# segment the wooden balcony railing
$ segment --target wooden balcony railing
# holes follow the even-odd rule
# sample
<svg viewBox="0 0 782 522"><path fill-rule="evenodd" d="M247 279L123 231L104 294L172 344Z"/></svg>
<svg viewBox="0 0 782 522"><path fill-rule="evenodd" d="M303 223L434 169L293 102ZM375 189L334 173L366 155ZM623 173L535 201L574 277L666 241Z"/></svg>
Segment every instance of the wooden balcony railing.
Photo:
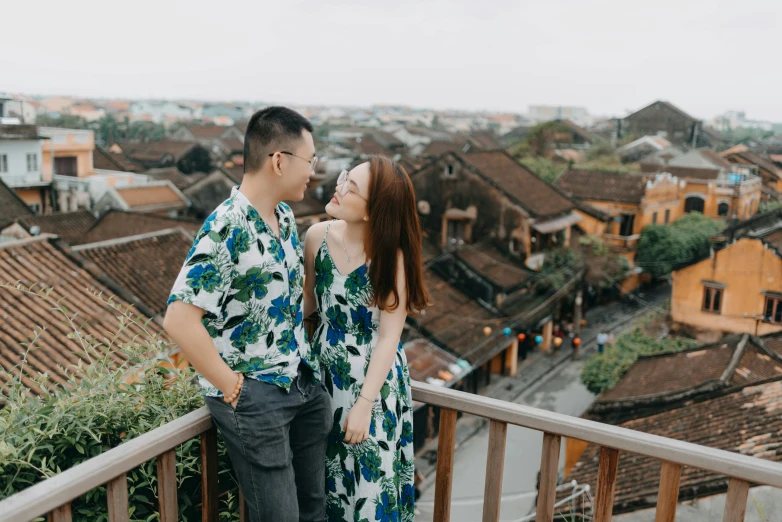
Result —
<svg viewBox="0 0 782 522"><path fill-rule="evenodd" d="M435 495L434 521L447 522L450 518L457 411L490 419L483 512L484 522L499 522L507 426L512 424L544 432L536 522L553 521L561 437L569 437L601 445L598 480L593 507L593 521L606 522L611 520L617 474L619 452L623 451L663 460L658 497L656 522L674 522L682 467L691 466L730 477L723 522L743 522L750 483L782 487L782 465L769 461L506 402L416 382L413 386L413 399L441 408ZM70 501L103 484L107 485L109 522L120 522L129 520L126 472L153 458L157 458L160 519L164 522L176 521L177 509L175 447L192 438L201 436L203 522L217 522L217 435L207 410L202 408L42 482L0 502L0 521L24 522L46 514L49 522L67 522L71 520Z"/></svg>

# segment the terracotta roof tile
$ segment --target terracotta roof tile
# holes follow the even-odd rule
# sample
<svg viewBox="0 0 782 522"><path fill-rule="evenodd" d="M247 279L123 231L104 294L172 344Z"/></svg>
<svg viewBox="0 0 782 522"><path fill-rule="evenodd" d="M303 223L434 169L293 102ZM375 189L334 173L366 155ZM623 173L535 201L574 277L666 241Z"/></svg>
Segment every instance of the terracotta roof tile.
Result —
<svg viewBox="0 0 782 522"><path fill-rule="evenodd" d="M464 142L450 141L431 141L422 152L420 156L429 157L436 157L449 152L460 152L464 146Z"/></svg>
<svg viewBox="0 0 782 522"><path fill-rule="evenodd" d="M112 153L97 145L93 151L93 168L96 169L121 171L136 172L141 169L137 165L132 162L127 160L120 154Z"/></svg>
<svg viewBox="0 0 782 522"><path fill-rule="evenodd" d="M557 180L557 184L562 190L578 199L640 204L645 193L647 178L641 175L610 172L604 171L569 170Z"/></svg>
<svg viewBox="0 0 782 522"><path fill-rule="evenodd" d="M498 249L487 243L480 243L473 245L465 245L457 251L457 256L477 273L490 282L503 289L511 289L520 285L531 278L534 272L525 269L505 257Z"/></svg>
<svg viewBox="0 0 782 522"><path fill-rule="evenodd" d="M117 311L95 299L93 292L100 292L107 298L115 293L86 271L70 256L57 247L51 236L41 237L0 245L0 282L13 284L19 282L25 286L42 285L53 289L50 296L64 306L70 315L77 314L82 331L99 339L113 336L118 331ZM6 376L23 361L25 350L21 343L30 342L33 331L40 331L41 325L46 325L35 348L27 353L22 382L36 392L31 378L47 371L56 383L64 383L74 364L88 361L79 342L67 336L73 329L65 325L62 314L40 298L15 289L5 288L0 291L0 321L4 325L0 330L0 367ZM117 341L130 342L132 337L141 331L132 325ZM151 322L147 328L154 333L162 333L162 328ZM125 308L130 305L120 297L115 297L113 301ZM109 359L116 364L122 361L119 355L111 354ZM130 310L143 321L148 320L135 309ZM6 382L2 381L0 387L5 388Z"/></svg>
<svg viewBox="0 0 782 522"><path fill-rule="evenodd" d="M124 155L129 158L150 159L157 159L166 153L170 154L177 160L193 148L199 145L194 142L189 142L170 140L157 141L141 143L137 142L121 142L117 144L121 149Z"/></svg>
<svg viewBox="0 0 782 522"><path fill-rule="evenodd" d="M442 371L448 371L450 365L456 364L458 359L449 353L441 349L425 339L415 339L404 344L404 349L408 364L411 380L426 382L427 378L438 378Z"/></svg>
<svg viewBox="0 0 782 522"><path fill-rule="evenodd" d="M192 134L198 138L207 139L212 139L219 138L224 134L228 127L213 125L203 125L191 124L185 126Z"/></svg>
<svg viewBox="0 0 782 522"><path fill-rule="evenodd" d="M111 210L100 218L77 244L83 244L92 243L164 230L172 228L181 227L190 234L197 233L203 222L191 220L171 218L146 214L116 210Z"/></svg>
<svg viewBox="0 0 782 522"><path fill-rule="evenodd" d="M167 183L162 184L133 186L114 189L120 198L126 203L131 210L155 206L164 206L169 205L176 208L184 208L188 206L188 201L172 186Z"/></svg>
<svg viewBox="0 0 782 522"><path fill-rule="evenodd" d="M164 314L169 291L174 283L194 239L179 229L169 230L75 247L74 251L93 263L99 271L106 274L129 292L155 314Z"/></svg>
<svg viewBox="0 0 782 522"><path fill-rule="evenodd" d="M29 233L31 227L36 226L40 227L40 233L46 233L56 235L69 244L74 244L78 242L96 222L96 217L86 209L73 212L65 213L57 213L48 215L27 217L17 220Z"/></svg>
<svg viewBox="0 0 782 522"><path fill-rule="evenodd" d="M480 343L487 339L483 331L485 326L493 325L498 322L498 318L479 303L462 293L430 270L424 270L425 283L432 303L417 321L417 327L432 336L442 345L458 356L474 363L481 361L493 353L497 347L497 342Z"/></svg>
<svg viewBox="0 0 782 522"><path fill-rule="evenodd" d="M503 191L517 201L534 217L550 217L574 210L575 205L555 188L535 175L503 151L482 151L457 155L467 163L471 165Z"/></svg>
<svg viewBox="0 0 782 522"><path fill-rule="evenodd" d="M688 402L681 406L658 414L622 422L621 427L778 462L782 461L782 400L782 381L775 380L728 391L711 398ZM619 458L619 468L613 514L617 514L652 507L656 504L661 465L659 460L621 452ZM728 478L695 468L685 467L682 472L679 501L708 496L726 491ZM589 484L595 491L600 447L590 443L566 480L576 480L580 484Z"/></svg>

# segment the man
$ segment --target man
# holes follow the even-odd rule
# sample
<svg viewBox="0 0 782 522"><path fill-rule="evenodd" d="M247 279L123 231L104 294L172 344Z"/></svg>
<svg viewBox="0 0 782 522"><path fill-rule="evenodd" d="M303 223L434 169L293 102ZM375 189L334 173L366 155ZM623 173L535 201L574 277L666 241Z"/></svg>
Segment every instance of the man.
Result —
<svg viewBox="0 0 782 522"><path fill-rule="evenodd" d="M604 348L608 340L608 336L605 332L601 331L597 336L596 340L597 342L598 347L598 351L600 354L604 353Z"/></svg>
<svg viewBox="0 0 782 522"><path fill-rule="evenodd" d="M253 522L274 522L323 521L325 517L325 451L332 420L328 393L319 383L318 360L309 347L302 319L303 281L303 255L292 211L282 200L301 200L317 163L311 125L302 115L283 107L271 107L255 113L248 124L244 146L244 176L241 186L233 189L231 197L211 214L200 230L172 290L164 324L166 330L198 372L208 408L224 440Z"/></svg>

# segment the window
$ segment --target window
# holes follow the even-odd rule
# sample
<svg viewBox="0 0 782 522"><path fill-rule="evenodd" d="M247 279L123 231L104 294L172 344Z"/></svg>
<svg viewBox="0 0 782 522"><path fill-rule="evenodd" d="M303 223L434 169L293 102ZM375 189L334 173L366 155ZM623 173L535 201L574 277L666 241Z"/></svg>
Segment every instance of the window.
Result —
<svg viewBox="0 0 782 522"><path fill-rule="evenodd" d="M665 224L669 224L670 220L670 209L666 209L665 214L664 222Z"/></svg>
<svg viewBox="0 0 782 522"><path fill-rule="evenodd" d="M658 219L658 213L656 212L654 212L652 218L652 224L655 224L656 226Z"/></svg>
<svg viewBox="0 0 782 522"><path fill-rule="evenodd" d="M630 236L633 234L634 222L634 215L630 214L623 214L621 217L620 231L619 235L624 236Z"/></svg>
<svg viewBox="0 0 782 522"><path fill-rule="evenodd" d="M38 157L36 153L27 154L27 172L38 172Z"/></svg>
<svg viewBox="0 0 782 522"><path fill-rule="evenodd" d="M0 154L0 172L8 172L8 158L7 154Z"/></svg>
<svg viewBox="0 0 782 522"><path fill-rule="evenodd" d="M465 222L462 220L457 220L449 219L447 222L447 239L448 245L458 245L464 243L465 235Z"/></svg>
<svg viewBox="0 0 782 522"><path fill-rule="evenodd" d="M765 306L764 316L763 320L767 322L782 324L782 297L768 297L767 295Z"/></svg>
<svg viewBox="0 0 782 522"><path fill-rule="evenodd" d="M708 312L717 313L721 313L721 305L723 289L707 286L704 289L704 297L702 310Z"/></svg>
<svg viewBox="0 0 782 522"><path fill-rule="evenodd" d="M454 166L453 164L447 164L445 168L444 173L445 177L449 177L450 178L455 177L455 173Z"/></svg>
<svg viewBox="0 0 782 522"><path fill-rule="evenodd" d="M721 216L728 216L729 210L729 204L725 202L722 202L718 204L718 215Z"/></svg>
<svg viewBox="0 0 782 522"><path fill-rule="evenodd" d="M28 205L35 214L40 214L41 210L40 204L34 203L29 205Z"/></svg>
<svg viewBox="0 0 782 522"><path fill-rule="evenodd" d="M686 198L684 211L687 213L696 212L703 213L704 209L704 201L701 197L695 196L691 196Z"/></svg>
<svg viewBox="0 0 782 522"><path fill-rule="evenodd" d="M72 176L78 176L77 163L77 157L55 157L55 173L59 175Z"/></svg>

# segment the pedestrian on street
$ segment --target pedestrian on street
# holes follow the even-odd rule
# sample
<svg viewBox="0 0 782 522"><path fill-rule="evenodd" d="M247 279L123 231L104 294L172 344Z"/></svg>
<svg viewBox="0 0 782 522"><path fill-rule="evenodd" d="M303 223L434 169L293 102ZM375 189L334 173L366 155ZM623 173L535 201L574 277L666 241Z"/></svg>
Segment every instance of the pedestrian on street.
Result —
<svg viewBox="0 0 782 522"><path fill-rule="evenodd" d="M600 354L604 353L604 349L606 344L608 340L608 336L609 335L602 331L597 335L597 339L598 351Z"/></svg>

